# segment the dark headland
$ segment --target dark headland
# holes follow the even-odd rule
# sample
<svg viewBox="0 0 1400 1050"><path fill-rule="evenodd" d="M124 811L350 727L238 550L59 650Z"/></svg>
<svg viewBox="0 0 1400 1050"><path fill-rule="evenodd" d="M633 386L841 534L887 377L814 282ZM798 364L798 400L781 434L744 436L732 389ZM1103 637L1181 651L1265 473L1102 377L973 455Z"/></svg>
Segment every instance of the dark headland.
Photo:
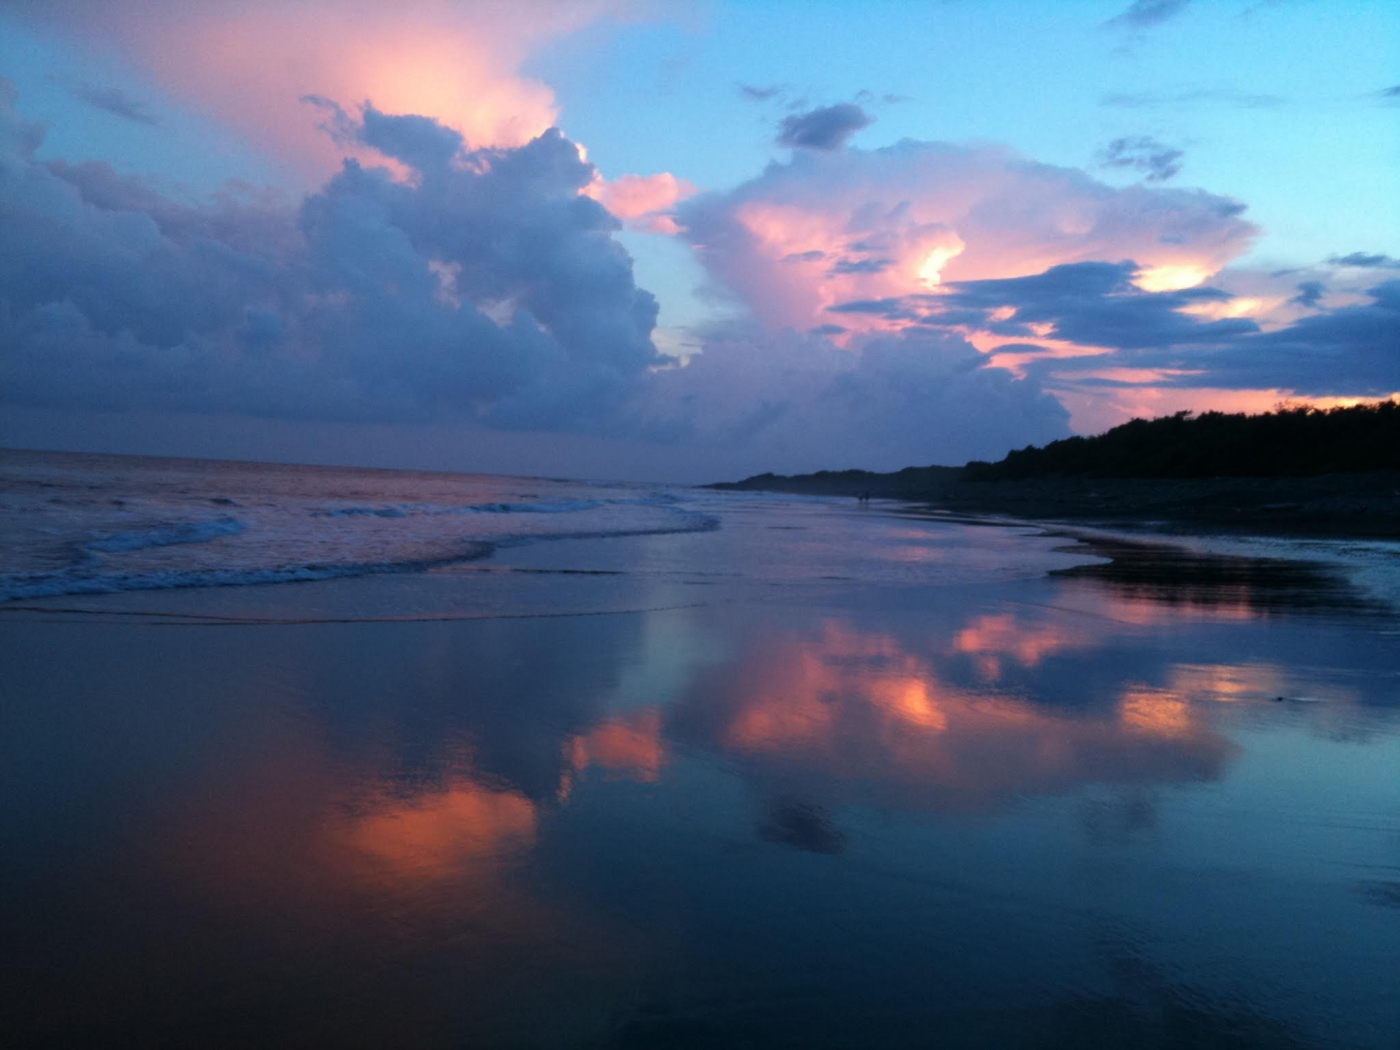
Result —
<svg viewBox="0 0 1400 1050"><path fill-rule="evenodd" d="M1095 437L1076 437L1014 451L996 463L973 461L962 467L912 467L889 473L848 470L789 476L768 473L710 488L901 499L956 513L1038 519L1160 523L1184 529L1325 536L1400 538L1400 403L1389 402L1331 409L1283 408L1266 414L1182 413L1150 420L1136 419Z"/></svg>

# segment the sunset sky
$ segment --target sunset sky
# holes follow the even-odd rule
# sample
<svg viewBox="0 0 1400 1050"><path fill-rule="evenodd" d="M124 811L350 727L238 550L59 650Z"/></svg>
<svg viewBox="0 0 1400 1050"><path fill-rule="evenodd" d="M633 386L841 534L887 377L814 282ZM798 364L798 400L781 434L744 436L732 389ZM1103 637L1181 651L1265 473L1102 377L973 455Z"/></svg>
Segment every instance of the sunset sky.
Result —
<svg viewBox="0 0 1400 1050"><path fill-rule="evenodd" d="M672 481L714 480L759 472L960 462L1177 409L1264 410L1286 399L1331 404L1400 393L1400 6L1381 0L1163 0L808 3L406 0L0 0L0 445Z"/></svg>

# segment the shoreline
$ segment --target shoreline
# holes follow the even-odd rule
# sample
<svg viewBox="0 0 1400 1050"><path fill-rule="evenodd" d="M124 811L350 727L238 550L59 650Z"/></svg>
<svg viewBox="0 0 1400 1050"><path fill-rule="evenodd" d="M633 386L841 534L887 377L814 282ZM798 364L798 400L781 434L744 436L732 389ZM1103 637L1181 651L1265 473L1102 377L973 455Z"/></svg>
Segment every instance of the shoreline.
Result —
<svg viewBox="0 0 1400 1050"><path fill-rule="evenodd" d="M1335 474L1310 477L1192 478L1067 478L979 481L963 480L961 468L917 468L885 475L854 471L792 476L762 475L739 482L707 486L721 491L772 491L793 494L856 497L863 491L875 498L898 499L937 511L968 515L991 514L1037 523L1058 522L1101 523L1114 526L1152 526L1153 530L1323 538L1400 540L1400 473Z"/></svg>

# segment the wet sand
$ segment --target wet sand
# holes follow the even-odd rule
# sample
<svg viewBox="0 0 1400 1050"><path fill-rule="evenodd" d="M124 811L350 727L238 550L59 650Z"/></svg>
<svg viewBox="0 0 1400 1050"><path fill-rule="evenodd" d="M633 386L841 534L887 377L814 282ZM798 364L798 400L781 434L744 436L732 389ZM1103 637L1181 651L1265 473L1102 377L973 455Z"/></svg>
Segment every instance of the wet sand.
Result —
<svg viewBox="0 0 1400 1050"><path fill-rule="evenodd" d="M767 491L855 498L863 492L875 498L901 499L960 514L1008 515L1032 521L1073 520L1151 526L1156 529L1287 536L1400 538L1400 473L1344 474L1305 478L1126 479L1063 478L973 482L962 480L960 468L930 467L885 474L852 471L793 476L765 475L715 487L723 490Z"/></svg>
<svg viewBox="0 0 1400 1050"><path fill-rule="evenodd" d="M41 599L0 611L4 968L0 1017L4 1045L392 1046L1393 1047L1400 1023L1391 965L1400 952L1400 782L1395 613L1321 560L1204 555L1140 541L914 519L873 508L739 496L711 532L542 543L423 573L293 584Z"/></svg>

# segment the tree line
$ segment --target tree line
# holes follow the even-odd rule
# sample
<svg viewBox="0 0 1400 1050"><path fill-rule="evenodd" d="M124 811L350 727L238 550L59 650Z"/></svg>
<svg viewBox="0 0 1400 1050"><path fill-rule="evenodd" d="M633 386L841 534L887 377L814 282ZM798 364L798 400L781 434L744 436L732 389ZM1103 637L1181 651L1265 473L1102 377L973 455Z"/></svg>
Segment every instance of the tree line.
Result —
<svg viewBox="0 0 1400 1050"><path fill-rule="evenodd" d="M964 480L979 481L1066 477L1139 478L1272 477L1400 470L1400 402L1386 402L1328 409L1281 406L1274 411L1256 415L1209 412L1195 414L1185 411L1151 420L1135 419L1094 437L1075 437L1013 451L996 463L972 461L964 469Z"/></svg>

